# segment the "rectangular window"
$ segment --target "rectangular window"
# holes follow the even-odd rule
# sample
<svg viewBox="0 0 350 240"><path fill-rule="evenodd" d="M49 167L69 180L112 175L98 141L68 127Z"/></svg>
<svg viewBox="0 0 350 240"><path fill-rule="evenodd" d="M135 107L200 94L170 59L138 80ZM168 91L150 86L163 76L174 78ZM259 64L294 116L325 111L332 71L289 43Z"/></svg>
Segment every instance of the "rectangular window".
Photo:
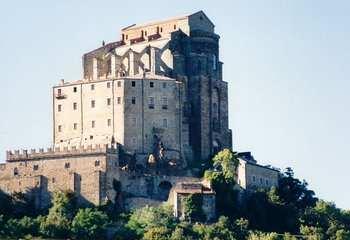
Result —
<svg viewBox="0 0 350 240"><path fill-rule="evenodd" d="M77 92L77 87L73 87L73 92Z"/></svg>
<svg viewBox="0 0 350 240"><path fill-rule="evenodd" d="M62 90L61 89L57 89L57 94L60 96L62 94Z"/></svg>
<svg viewBox="0 0 350 240"><path fill-rule="evenodd" d="M34 171L36 171L40 168L39 167L38 165L34 165L33 168Z"/></svg>
<svg viewBox="0 0 350 240"><path fill-rule="evenodd" d="M107 88L110 88L110 82L107 82Z"/></svg>
<svg viewBox="0 0 350 240"><path fill-rule="evenodd" d="M76 130L77 130L77 123L74 123L73 125L73 129Z"/></svg>
<svg viewBox="0 0 350 240"><path fill-rule="evenodd" d="M136 82L134 81L132 81L132 87L135 87L136 86Z"/></svg>
<svg viewBox="0 0 350 240"><path fill-rule="evenodd" d="M62 105L58 105L58 112L61 112L62 108Z"/></svg>
<svg viewBox="0 0 350 240"><path fill-rule="evenodd" d="M154 82L150 82L150 88L153 88L154 86Z"/></svg>
<svg viewBox="0 0 350 240"><path fill-rule="evenodd" d="M97 160L95 162L95 167L100 166L100 162L101 161Z"/></svg>
<svg viewBox="0 0 350 240"><path fill-rule="evenodd" d="M162 85L163 88L166 88L167 84L166 82L163 82Z"/></svg>
<svg viewBox="0 0 350 240"><path fill-rule="evenodd" d="M107 104L108 106L111 105L111 98L107 98Z"/></svg>
<svg viewBox="0 0 350 240"><path fill-rule="evenodd" d="M137 122L136 118L132 118L132 126L134 126L135 128L136 124L136 120Z"/></svg>
<svg viewBox="0 0 350 240"><path fill-rule="evenodd" d="M91 127L94 128L95 128L95 121L92 121L91 123Z"/></svg>
<svg viewBox="0 0 350 240"><path fill-rule="evenodd" d="M154 97L149 97L149 103L148 101L149 109L154 109Z"/></svg>
<svg viewBox="0 0 350 240"><path fill-rule="evenodd" d="M117 87L121 87L121 81L117 81Z"/></svg>
<svg viewBox="0 0 350 240"><path fill-rule="evenodd" d="M167 119L163 119L163 127L166 128L168 127L168 123Z"/></svg>
<svg viewBox="0 0 350 240"><path fill-rule="evenodd" d="M91 103L91 108L95 108L95 100L92 100Z"/></svg>
<svg viewBox="0 0 350 240"><path fill-rule="evenodd" d="M67 169L70 168L70 163L65 163L65 166L63 166Z"/></svg>
<svg viewBox="0 0 350 240"><path fill-rule="evenodd" d="M168 102L167 97L162 97L162 109L168 109Z"/></svg>
<svg viewBox="0 0 350 240"><path fill-rule="evenodd" d="M112 126L111 125L111 119L108 119L107 122L108 127Z"/></svg>
<svg viewBox="0 0 350 240"><path fill-rule="evenodd" d="M131 104L136 104L136 97L132 97L131 102L133 103Z"/></svg>
<svg viewBox="0 0 350 240"><path fill-rule="evenodd" d="M58 132L62 132L62 125L58 125Z"/></svg>
<svg viewBox="0 0 350 240"><path fill-rule="evenodd" d="M117 104L121 104L121 97L117 97Z"/></svg>
<svg viewBox="0 0 350 240"><path fill-rule="evenodd" d="M77 103L75 101L73 104L73 110L77 110Z"/></svg>
<svg viewBox="0 0 350 240"><path fill-rule="evenodd" d="M95 89L95 85L93 84L91 84L91 90L94 90Z"/></svg>

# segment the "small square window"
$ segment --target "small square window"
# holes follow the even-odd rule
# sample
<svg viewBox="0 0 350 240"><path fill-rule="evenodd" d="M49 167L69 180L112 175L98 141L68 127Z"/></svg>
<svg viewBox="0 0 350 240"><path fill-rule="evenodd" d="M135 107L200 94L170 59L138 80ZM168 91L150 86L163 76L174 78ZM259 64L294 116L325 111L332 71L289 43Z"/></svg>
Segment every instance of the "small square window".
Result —
<svg viewBox="0 0 350 240"><path fill-rule="evenodd" d="M130 82L132 83L132 87L135 87L136 86L136 82L134 81Z"/></svg>
<svg viewBox="0 0 350 240"><path fill-rule="evenodd" d="M62 105L58 105L58 112L61 112L62 110Z"/></svg>
<svg viewBox="0 0 350 240"><path fill-rule="evenodd" d="M136 97L132 97L131 102L133 103L131 104L136 104Z"/></svg>
<svg viewBox="0 0 350 240"><path fill-rule="evenodd" d="M117 87L121 87L121 81L117 81Z"/></svg>
<svg viewBox="0 0 350 240"><path fill-rule="evenodd" d="M121 97L117 97L117 104L121 104Z"/></svg>
<svg viewBox="0 0 350 240"><path fill-rule="evenodd" d="M91 127L94 128L95 128L95 121L92 121L91 123Z"/></svg>
<svg viewBox="0 0 350 240"><path fill-rule="evenodd" d="M95 108L95 100L92 100L91 103L91 108Z"/></svg>
<svg viewBox="0 0 350 240"><path fill-rule="evenodd" d="M65 166L63 166L67 169L70 168L70 163L65 163Z"/></svg>
<svg viewBox="0 0 350 240"><path fill-rule="evenodd" d="M110 128L111 124L111 119L108 119L107 122L107 124Z"/></svg>
<svg viewBox="0 0 350 240"><path fill-rule="evenodd" d="M107 104L108 106L111 105L111 98L107 98Z"/></svg>
<svg viewBox="0 0 350 240"><path fill-rule="evenodd" d="M77 130L77 125L79 124L75 123L73 125L73 129L76 130Z"/></svg>
<svg viewBox="0 0 350 240"><path fill-rule="evenodd" d="M110 88L110 82L107 82L107 88Z"/></svg>
<svg viewBox="0 0 350 240"><path fill-rule="evenodd" d="M150 82L150 88L153 88L154 86L154 82Z"/></svg>
<svg viewBox="0 0 350 240"><path fill-rule="evenodd" d="M73 110L77 110L77 103L75 101L73 104Z"/></svg>
<svg viewBox="0 0 350 240"><path fill-rule="evenodd" d="M59 125L58 128L58 132L62 132L62 125Z"/></svg>
<svg viewBox="0 0 350 240"><path fill-rule="evenodd" d="M95 89L95 85L93 84L91 84L91 90L94 90Z"/></svg>
<svg viewBox="0 0 350 240"><path fill-rule="evenodd" d="M38 165L34 165L33 168L34 171L36 171L40 168L39 167Z"/></svg>
<svg viewBox="0 0 350 240"><path fill-rule="evenodd" d="M77 92L77 87L73 87L73 92Z"/></svg>

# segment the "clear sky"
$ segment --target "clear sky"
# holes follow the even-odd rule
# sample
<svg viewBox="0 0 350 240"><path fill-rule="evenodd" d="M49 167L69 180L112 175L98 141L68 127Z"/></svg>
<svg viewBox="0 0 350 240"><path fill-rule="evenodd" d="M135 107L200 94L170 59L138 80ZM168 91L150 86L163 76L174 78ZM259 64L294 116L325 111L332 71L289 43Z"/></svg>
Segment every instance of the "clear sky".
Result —
<svg viewBox="0 0 350 240"><path fill-rule="evenodd" d="M0 161L5 161L5 150L50 146L52 139L52 104L51 87L64 77L67 81L80 79L82 75L81 57L84 53L100 46L103 40L107 42L119 39L120 29L130 24L176 16L203 10L216 25L216 31L221 37L220 53L224 66L224 79L229 82L230 126L233 130L234 151L251 151L261 164L271 164L281 168L292 167L299 178L306 179L319 197L335 202L339 207L350 208L350 160L349 156L350 140L350 94L350 65L350 1L293 0L219 1L208 0L194 1L183 0L113 1L94 0L26 1L2 1L0 9L0 63L1 83L0 106Z"/></svg>

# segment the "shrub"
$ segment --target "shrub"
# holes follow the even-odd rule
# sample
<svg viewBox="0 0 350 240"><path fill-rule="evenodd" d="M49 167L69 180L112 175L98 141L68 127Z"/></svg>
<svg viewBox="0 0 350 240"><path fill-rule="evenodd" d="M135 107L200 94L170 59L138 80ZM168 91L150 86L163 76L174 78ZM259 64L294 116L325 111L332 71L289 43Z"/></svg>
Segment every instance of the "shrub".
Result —
<svg viewBox="0 0 350 240"><path fill-rule="evenodd" d="M73 220L72 225L72 230L77 239L93 239L100 238L104 235L105 231L108 221L108 216L104 213L100 211L90 208L86 208L88 209L80 209L77 214Z"/></svg>

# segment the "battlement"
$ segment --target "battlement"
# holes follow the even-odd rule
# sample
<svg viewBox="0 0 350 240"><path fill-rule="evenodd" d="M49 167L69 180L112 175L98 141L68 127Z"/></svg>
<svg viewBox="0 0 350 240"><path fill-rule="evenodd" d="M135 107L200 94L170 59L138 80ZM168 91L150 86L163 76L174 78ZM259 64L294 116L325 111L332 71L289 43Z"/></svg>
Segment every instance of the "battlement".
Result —
<svg viewBox="0 0 350 240"><path fill-rule="evenodd" d="M45 159L50 158L57 158L65 156L91 155L92 154L106 153L117 154L118 150L116 145L104 144L94 144L96 145L80 146L75 146L67 147L59 148L61 147L51 148L47 148L46 152L43 147L38 150L34 149L31 149L30 152L27 150L22 150L6 151L6 161L9 162L13 161L30 160L35 160L45 158Z"/></svg>

